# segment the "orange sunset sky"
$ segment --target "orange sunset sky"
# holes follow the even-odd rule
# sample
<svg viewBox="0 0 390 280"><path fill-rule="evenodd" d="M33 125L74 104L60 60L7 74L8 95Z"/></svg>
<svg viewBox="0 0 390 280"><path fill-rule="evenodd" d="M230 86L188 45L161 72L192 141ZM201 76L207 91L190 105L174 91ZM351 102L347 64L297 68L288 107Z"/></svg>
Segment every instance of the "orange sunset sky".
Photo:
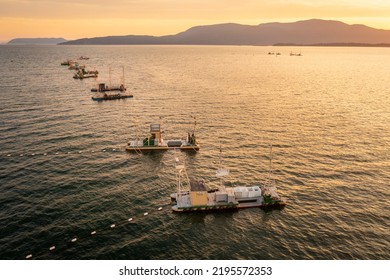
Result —
<svg viewBox="0 0 390 280"><path fill-rule="evenodd" d="M339 20L349 24L364 24L375 28L390 29L390 0L109 0L0 0L0 42L6 42L14 38L22 37L26 38L43 37L63 37L67 39L113 35L162 35L175 34L193 26L232 22L237 23L255 25L268 22L289 22L314 18L324 19Z"/></svg>

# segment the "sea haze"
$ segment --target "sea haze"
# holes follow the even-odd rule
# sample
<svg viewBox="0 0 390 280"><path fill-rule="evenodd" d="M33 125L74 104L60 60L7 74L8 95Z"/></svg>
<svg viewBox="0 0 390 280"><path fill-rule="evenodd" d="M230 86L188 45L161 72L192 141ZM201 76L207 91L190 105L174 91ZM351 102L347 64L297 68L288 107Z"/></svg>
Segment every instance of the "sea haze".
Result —
<svg viewBox="0 0 390 280"><path fill-rule="evenodd" d="M295 48L287 47L137 46L0 46L0 85L0 224L0 259L25 259L29 254L35 259L389 259L390 133L389 129L390 113L390 48L310 47ZM185 162L190 178L203 179L210 184L216 184L215 171L220 165L220 147L222 147L222 164L231 170L225 181L225 186L262 184L268 174L270 144L273 152L272 169L280 194L288 199L288 206L281 210L265 211L256 208L230 212L176 214L171 211L169 195L175 191L175 156ZM128 153L124 150L128 139L145 137L150 123L162 122L166 139L184 137L194 128L192 115L197 118L196 134L202 148L197 154L171 151L141 155ZM112 83L119 82L124 65L126 86L134 99L102 102L92 102L90 90L98 81L87 79L81 81L72 79L73 72L60 64L64 59L76 58L88 55L87 68L100 70L99 81L108 82L110 66ZM303 56L289 56L290 51L301 52ZM280 56L266 54L270 52L282 52Z"/></svg>

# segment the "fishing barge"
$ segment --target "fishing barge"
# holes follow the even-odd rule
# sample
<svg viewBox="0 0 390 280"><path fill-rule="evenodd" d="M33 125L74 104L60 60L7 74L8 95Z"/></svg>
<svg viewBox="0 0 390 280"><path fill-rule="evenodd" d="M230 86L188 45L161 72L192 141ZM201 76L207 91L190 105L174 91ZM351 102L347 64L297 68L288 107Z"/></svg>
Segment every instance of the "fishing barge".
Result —
<svg viewBox="0 0 390 280"><path fill-rule="evenodd" d="M286 201L278 195L276 187L270 187L254 185L255 186L229 187L215 191L209 192L203 182L190 181L190 190L184 190L171 194L171 198L175 204L172 208L173 211L178 212L209 211L207 210L222 210L248 208L258 207L259 208L281 208L286 205Z"/></svg>
<svg viewBox="0 0 390 280"><path fill-rule="evenodd" d="M122 67L122 75L121 82L119 86L112 86L111 81L111 68L109 68L109 82L108 86L106 83L100 83L95 87L91 89L91 92L100 92L102 93L112 91L117 91L124 92L126 91L125 82L125 76L124 67Z"/></svg>
<svg viewBox="0 0 390 280"><path fill-rule="evenodd" d="M134 96L130 94L127 94L127 95L120 93L116 93L112 94L108 93L104 93L102 94L98 94L92 97L92 100L96 101L113 100L124 99L131 98Z"/></svg>
<svg viewBox="0 0 390 280"><path fill-rule="evenodd" d="M216 176L221 178L220 186L214 187L207 186L203 181L191 181L188 176L184 165L176 165L178 182L176 193L171 194L171 199L173 202L172 210L176 212L191 212L198 211L221 210L235 210L243 208L251 208L256 207L265 209L276 208L283 208L286 204L286 200L278 195L277 189L273 180L269 180L261 186L260 185L231 187L225 187L222 183L222 177L229 174L228 169L217 169Z"/></svg>
<svg viewBox="0 0 390 280"><path fill-rule="evenodd" d="M79 70L78 71L78 72L74 74L73 78L76 79L93 78L97 78L98 76L98 72L97 70L93 71L88 71L83 68Z"/></svg>
<svg viewBox="0 0 390 280"><path fill-rule="evenodd" d="M62 64L60 65L65 66L69 66L74 63L74 61L69 59L60 63Z"/></svg>
<svg viewBox="0 0 390 280"><path fill-rule="evenodd" d="M151 124L150 129L149 136L141 140L133 140L128 143L126 150L130 152L136 152L159 151L173 150L194 151L198 151L200 148L195 136L195 127L192 134L188 133L187 138L185 139L179 139L167 140L163 139L162 132L160 124Z"/></svg>
<svg viewBox="0 0 390 280"><path fill-rule="evenodd" d="M122 92L126 91L126 89L124 85L122 84L119 86L110 87L104 83L99 83L97 87L98 88L93 88L92 87L91 92L101 92L118 91Z"/></svg>

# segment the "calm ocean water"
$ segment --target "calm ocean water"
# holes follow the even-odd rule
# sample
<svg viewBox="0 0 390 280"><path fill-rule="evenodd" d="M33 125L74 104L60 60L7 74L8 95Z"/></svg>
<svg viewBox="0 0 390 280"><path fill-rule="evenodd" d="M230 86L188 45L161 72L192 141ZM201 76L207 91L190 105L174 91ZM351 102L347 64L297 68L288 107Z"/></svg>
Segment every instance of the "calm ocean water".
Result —
<svg viewBox="0 0 390 280"><path fill-rule="evenodd" d="M138 46L0 46L0 227L0 259L25 259L30 253L33 259L390 259L390 187L390 48L333 48L309 47L296 50L289 47ZM213 182L222 146L223 164L231 170L225 185L262 184L268 171L270 143L273 147L273 174L281 194L288 199L289 205L282 210L264 211L260 209L249 209L232 212L176 214L171 211L169 195L176 189L174 158L178 157L186 163L190 177ZM197 117L196 132L202 148L198 153L168 152L140 155L127 153L124 149L128 140L146 135L150 123L162 121L166 138L184 137L193 127L192 115ZM92 57L84 63L92 70L100 70L99 80L108 82L110 66L113 83L119 82L124 65L127 90L135 95L133 99L103 102L92 102L90 88L96 84L95 80L73 80L73 72L59 64L67 58L77 59L81 55ZM302 51L303 57L288 56L291 51ZM282 56L267 55L268 51L280 51Z"/></svg>

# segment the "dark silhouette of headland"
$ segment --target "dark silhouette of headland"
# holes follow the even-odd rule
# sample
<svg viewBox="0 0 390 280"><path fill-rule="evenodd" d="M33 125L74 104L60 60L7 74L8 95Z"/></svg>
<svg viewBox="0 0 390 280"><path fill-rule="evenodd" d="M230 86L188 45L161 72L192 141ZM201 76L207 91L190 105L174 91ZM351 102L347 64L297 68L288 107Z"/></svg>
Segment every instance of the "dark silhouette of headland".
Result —
<svg viewBox="0 0 390 280"><path fill-rule="evenodd" d="M16 38L11 40L6 44L15 45L24 45L28 44L39 45L54 45L66 42L67 40L63 38Z"/></svg>

